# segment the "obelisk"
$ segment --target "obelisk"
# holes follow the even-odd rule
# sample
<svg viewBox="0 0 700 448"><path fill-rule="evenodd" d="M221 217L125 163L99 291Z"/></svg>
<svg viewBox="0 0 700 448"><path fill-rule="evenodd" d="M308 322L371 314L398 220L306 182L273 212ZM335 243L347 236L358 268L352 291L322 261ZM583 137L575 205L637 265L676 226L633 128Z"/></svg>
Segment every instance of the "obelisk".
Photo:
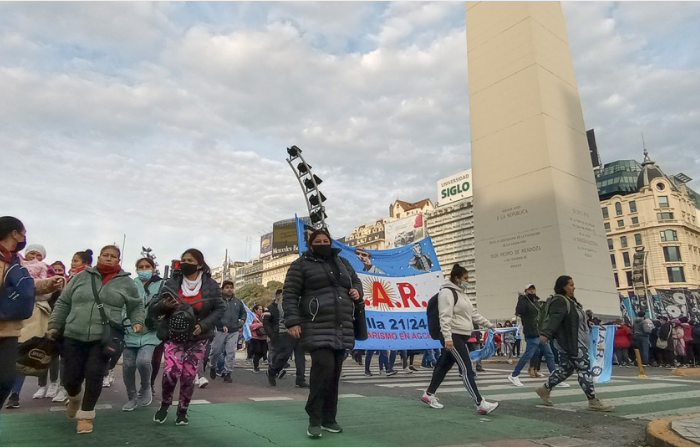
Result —
<svg viewBox="0 0 700 448"><path fill-rule="evenodd" d="M533 282L541 299L550 296L557 276L568 275L574 279L577 300L600 315L619 315L619 302L608 252L595 180L587 144L586 132L562 8L559 2L490 2L467 2L466 11L474 206L477 304L480 314L492 319L506 319L514 316L517 293Z"/></svg>

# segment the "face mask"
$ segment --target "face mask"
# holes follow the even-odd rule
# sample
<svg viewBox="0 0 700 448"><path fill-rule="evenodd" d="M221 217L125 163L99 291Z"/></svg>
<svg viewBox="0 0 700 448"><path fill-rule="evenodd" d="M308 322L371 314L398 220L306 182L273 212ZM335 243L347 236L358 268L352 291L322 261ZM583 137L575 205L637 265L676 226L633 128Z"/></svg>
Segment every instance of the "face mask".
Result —
<svg viewBox="0 0 700 448"><path fill-rule="evenodd" d="M527 296L531 299L533 299L537 296L534 294L528 293Z"/></svg>
<svg viewBox="0 0 700 448"><path fill-rule="evenodd" d="M468 285L468 282L464 281L460 283L460 285L462 289L467 289Z"/></svg>
<svg viewBox="0 0 700 448"><path fill-rule="evenodd" d="M26 246L27 242L25 237L25 240L21 242L18 242L16 247L15 252L19 252L23 250Z"/></svg>
<svg viewBox="0 0 700 448"><path fill-rule="evenodd" d="M181 262L180 264L180 268L182 272L185 276L189 276L197 272L198 270L198 266L194 264L187 263Z"/></svg>
<svg viewBox="0 0 700 448"><path fill-rule="evenodd" d="M150 270L144 270L140 271L137 271L137 274L140 280L145 281L146 281L150 280L153 274L154 273Z"/></svg>
<svg viewBox="0 0 700 448"><path fill-rule="evenodd" d="M332 246L330 245L313 245L312 247L314 252L324 257L331 255L332 251Z"/></svg>

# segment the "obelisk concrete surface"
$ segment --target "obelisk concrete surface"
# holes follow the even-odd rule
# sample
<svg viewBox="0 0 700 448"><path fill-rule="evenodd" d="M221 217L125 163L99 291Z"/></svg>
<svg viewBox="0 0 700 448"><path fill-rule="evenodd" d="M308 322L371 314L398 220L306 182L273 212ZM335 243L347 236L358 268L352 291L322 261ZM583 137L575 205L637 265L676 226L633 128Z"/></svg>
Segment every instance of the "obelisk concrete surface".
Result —
<svg viewBox="0 0 700 448"><path fill-rule="evenodd" d="M577 300L596 314L619 315L619 300L616 292L593 171L587 143L586 132L562 8L560 2L467 2L466 9L472 164L473 172L477 306L480 313L491 319L505 319L514 317L517 294L529 283L534 283L539 296L544 299L552 294L556 278L566 274L574 279Z"/></svg>

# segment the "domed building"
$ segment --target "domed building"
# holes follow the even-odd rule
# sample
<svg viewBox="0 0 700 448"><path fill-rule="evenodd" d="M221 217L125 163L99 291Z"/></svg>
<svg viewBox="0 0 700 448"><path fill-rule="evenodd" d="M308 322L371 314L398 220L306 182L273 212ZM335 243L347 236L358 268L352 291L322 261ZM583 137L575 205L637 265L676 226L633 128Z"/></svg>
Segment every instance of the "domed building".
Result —
<svg viewBox="0 0 700 448"><path fill-rule="evenodd" d="M663 298L671 291L684 291L686 296L696 290L700 299L700 196L686 184L693 179L683 174L668 177L649 156L645 149L642 164L632 160L622 160L606 164L596 177L611 263L617 288L621 298L630 298L634 311L645 310L650 306L657 314L664 313ZM688 303L682 314L686 315L700 305ZM645 296L657 299L647 301Z"/></svg>

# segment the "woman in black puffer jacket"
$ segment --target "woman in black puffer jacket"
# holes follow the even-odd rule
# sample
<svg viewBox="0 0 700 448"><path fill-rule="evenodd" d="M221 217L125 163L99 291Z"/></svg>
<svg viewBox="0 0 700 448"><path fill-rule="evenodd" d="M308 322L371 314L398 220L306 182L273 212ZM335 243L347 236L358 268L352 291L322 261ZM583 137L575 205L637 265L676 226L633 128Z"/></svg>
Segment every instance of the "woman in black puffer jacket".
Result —
<svg viewBox="0 0 700 448"><path fill-rule="evenodd" d="M291 264L285 279L282 303L286 328L292 337L301 338L302 346L311 353L310 391L306 407L309 420L307 435L313 438L321 437L322 430L337 433L343 431L336 421L339 382L345 351L354 348L354 311L356 307L364 307L361 283L354 270L346 259L338 256L339 250L331 248L331 236L325 228L313 232L308 238L310 249Z"/></svg>
<svg viewBox="0 0 700 448"><path fill-rule="evenodd" d="M175 425L188 425L187 413L188 406L194 391L194 383L208 340L213 338L215 327L225 312L225 306L218 283L211 278L211 272L204 260L203 254L197 249L189 249L182 254L180 262L181 273L167 280L158 298L149 308L149 316L158 319L157 337L164 341L165 366L162 379L162 397L161 406L153 418L155 422L161 424L165 422L178 379L180 383L179 399ZM171 321L181 303L191 304L191 309L194 313L195 325L185 333L177 333L172 330L178 326Z"/></svg>

